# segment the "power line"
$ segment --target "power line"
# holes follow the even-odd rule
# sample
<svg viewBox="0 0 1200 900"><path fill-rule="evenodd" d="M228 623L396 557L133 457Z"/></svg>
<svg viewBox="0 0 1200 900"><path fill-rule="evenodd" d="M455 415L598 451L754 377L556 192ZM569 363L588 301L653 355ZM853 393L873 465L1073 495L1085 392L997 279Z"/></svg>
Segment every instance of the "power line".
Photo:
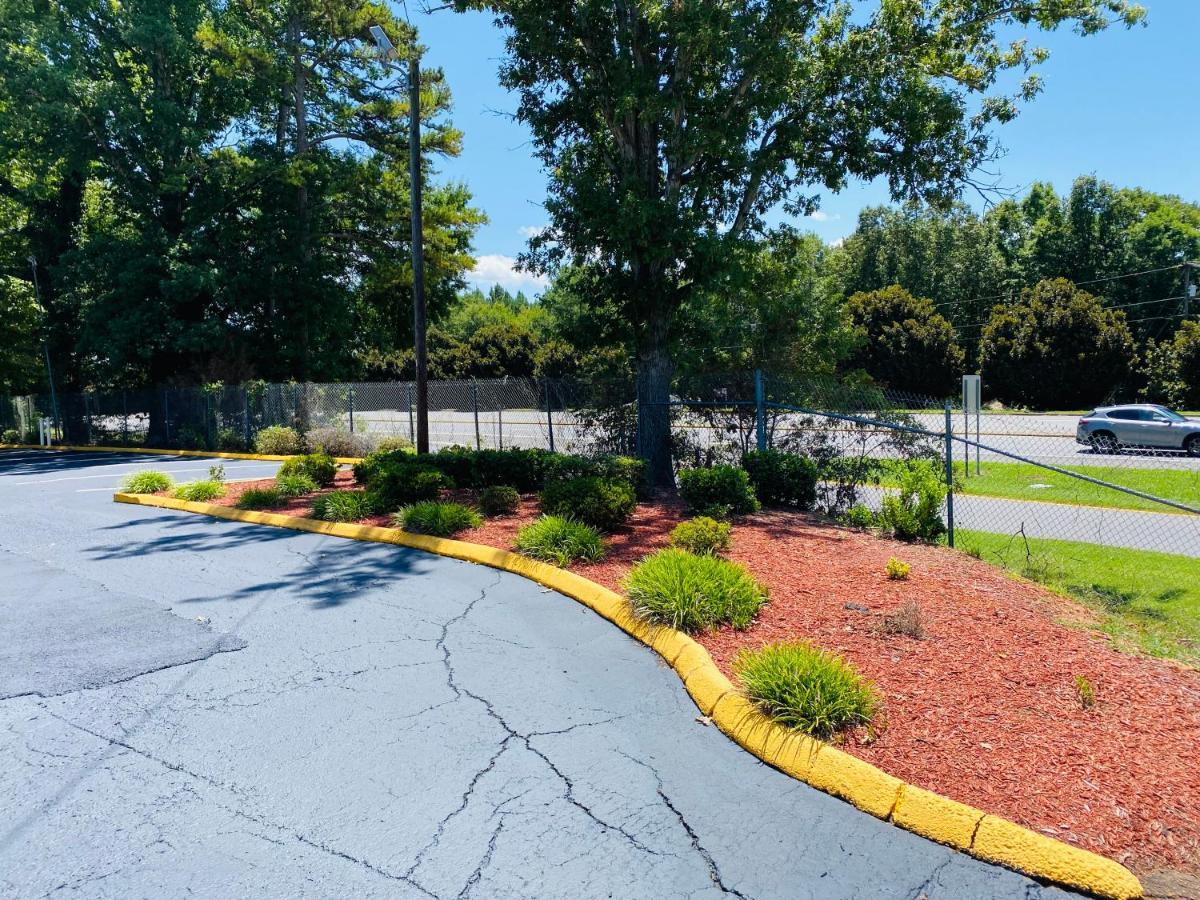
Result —
<svg viewBox="0 0 1200 900"><path fill-rule="evenodd" d="M1189 264L1185 263L1178 263L1173 265L1117 274L1084 281L1071 281L1070 283L1077 287L1144 275L1158 273L1178 269ZM968 303L979 303L1011 297L1014 292L1020 288L1015 289L1001 294L967 300L952 300L934 304L935 308L940 308L946 306L958 306Z"/></svg>

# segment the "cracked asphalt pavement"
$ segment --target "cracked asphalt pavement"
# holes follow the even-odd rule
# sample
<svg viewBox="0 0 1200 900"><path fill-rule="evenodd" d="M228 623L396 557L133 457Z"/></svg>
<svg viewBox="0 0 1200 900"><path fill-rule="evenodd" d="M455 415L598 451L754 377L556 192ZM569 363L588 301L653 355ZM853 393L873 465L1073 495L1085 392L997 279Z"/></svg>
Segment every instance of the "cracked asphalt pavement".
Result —
<svg viewBox="0 0 1200 900"><path fill-rule="evenodd" d="M181 480L203 476L204 460L0 451L0 706L0 895L118 897L676 898L968 898L1069 896L894 828L766 767L702 721L673 673L648 650L581 606L516 576L409 550L113 504L110 495L124 474L139 468L165 469ZM229 478L271 473L272 464L226 461Z"/></svg>

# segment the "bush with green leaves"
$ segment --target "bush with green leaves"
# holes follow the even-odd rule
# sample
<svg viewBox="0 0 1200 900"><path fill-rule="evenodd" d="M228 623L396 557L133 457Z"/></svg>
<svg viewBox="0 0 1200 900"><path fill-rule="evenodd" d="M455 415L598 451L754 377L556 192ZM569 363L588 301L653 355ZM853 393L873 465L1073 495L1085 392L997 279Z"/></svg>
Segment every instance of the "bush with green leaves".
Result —
<svg viewBox="0 0 1200 900"><path fill-rule="evenodd" d="M775 450L750 451L744 455L742 465L747 473L757 499L764 505L808 510L815 506L817 497L818 468L814 461L802 455Z"/></svg>
<svg viewBox="0 0 1200 900"><path fill-rule="evenodd" d="M480 494L478 500L479 508L485 516L493 517L513 514L518 509L520 502L520 496L516 488L505 485L494 485L483 489Z"/></svg>
<svg viewBox="0 0 1200 900"><path fill-rule="evenodd" d="M412 442L408 438L399 436L386 436L375 440L372 452L384 453L394 451L404 451L413 452L414 448Z"/></svg>
<svg viewBox="0 0 1200 900"><path fill-rule="evenodd" d="M486 449L475 451L473 465L474 471L473 486L482 488L493 485L511 485L522 491L532 492L538 490L544 479L543 473L549 452L538 449L513 448L504 450Z"/></svg>
<svg viewBox="0 0 1200 900"><path fill-rule="evenodd" d="M369 469L369 478L365 483L366 489L371 493L378 508L382 511L392 511L419 502L437 500L441 491L455 486L449 477L439 470L423 465L414 455L402 453L388 458Z"/></svg>
<svg viewBox="0 0 1200 900"><path fill-rule="evenodd" d="M671 531L671 546L698 555L723 555L731 546L731 525L706 516L701 516L681 523Z"/></svg>
<svg viewBox="0 0 1200 900"><path fill-rule="evenodd" d="M292 458L284 461L280 466L277 476L305 475L314 481L318 486L325 487L331 485L335 479L338 469L338 465L330 455L320 452L316 452Z"/></svg>
<svg viewBox="0 0 1200 900"><path fill-rule="evenodd" d="M645 461L635 457L615 455L604 455L589 457L573 454L545 454L543 480L545 484L582 477L596 477L626 482L639 493L645 489Z"/></svg>
<svg viewBox="0 0 1200 900"><path fill-rule="evenodd" d="M853 527L864 529L871 528L875 523L876 517L872 510L864 504L860 503L856 503L847 510L843 517L845 523Z"/></svg>
<svg viewBox="0 0 1200 900"><path fill-rule="evenodd" d="M371 516L377 512L377 507L371 495L364 491L344 490L337 490L318 496L313 503L312 514L314 518L334 522L352 522Z"/></svg>
<svg viewBox="0 0 1200 900"><path fill-rule="evenodd" d="M407 531L420 534L443 537L449 536L464 530L479 527L482 523L482 517L474 510L462 504L453 502L426 501L403 508L393 516L393 523Z"/></svg>
<svg viewBox="0 0 1200 900"><path fill-rule="evenodd" d="M718 465L710 468L700 468L684 469L679 472L679 487L682 498L693 513L723 519L733 515L740 515L756 511L760 507L746 470L728 465Z"/></svg>
<svg viewBox="0 0 1200 900"><path fill-rule="evenodd" d="M734 670L747 697L765 713L787 727L794 728L818 738L828 738L849 728L869 724L881 704L874 687L840 657L804 642L770 644L757 650L744 649L735 657Z"/></svg>
<svg viewBox="0 0 1200 900"><path fill-rule="evenodd" d="M846 305L851 321L864 338L849 365L864 370L880 382L894 388L936 397L944 396L953 388L963 369L964 353L958 342L953 324L926 298L917 298L897 284L885 288L851 295Z"/></svg>
<svg viewBox="0 0 1200 900"><path fill-rule="evenodd" d="M911 461L900 473L898 492L885 492L880 512L876 518L877 524L897 539L908 542L920 541L934 542L947 530L940 510L948 492L943 478L933 465L919 461Z"/></svg>
<svg viewBox="0 0 1200 900"><path fill-rule="evenodd" d="M748 627L769 596L766 587L752 577L744 567L715 556L701 556L670 547L646 557L632 569L625 581L625 590L636 613L649 621L690 632L698 632L729 623L738 629Z"/></svg>
<svg viewBox="0 0 1200 900"><path fill-rule="evenodd" d="M205 502L222 497L226 491L225 485L220 482L212 480L200 480L179 485L174 492L174 498L190 502Z"/></svg>
<svg viewBox="0 0 1200 900"><path fill-rule="evenodd" d="M552 515L571 516L602 531L611 532L624 525L636 509L636 495L634 490L627 482L605 479L594 476L586 476L563 481L553 481L546 485L540 497L542 512Z"/></svg>
<svg viewBox="0 0 1200 900"><path fill-rule="evenodd" d="M134 494L152 494L171 489L174 484L173 479L165 473L152 470L146 470L129 475L122 483L122 491Z"/></svg>
<svg viewBox="0 0 1200 900"><path fill-rule="evenodd" d="M240 429L225 427L218 430L217 435L217 450L224 452L244 452L246 449L246 444L244 432Z"/></svg>
<svg viewBox="0 0 1200 900"><path fill-rule="evenodd" d="M593 562L603 558L605 551L604 541L599 531L593 527L569 517L557 516L543 516L532 523L521 528L516 537L515 545L518 552L529 557L562 566L566 566L575 561Z"/></svg>
<svg viewBox="0 0 1200 900"><path fill-rule="evenodd" d="M374 442L369 436L339 428L319 428L310 430L304 437L310 451L327 454L332 457L345 458L363 458L374 449Z"/></svg>
<svg viewBox="0 0 1200 900"><path fill-rule="evenodd" d="M309 475L301 472L277 475L275 488L282 497L289 498L300 497L316 491L319 486Z"/></svg>
<svg viewBox="0 0 1200 900"><path fill-rule="evenodd" d="M17 444L21 443L21 433L16 429L9 428L11 429L5 429L0 435L0 443L9 444Z"/></svg>
<svg viewBox="0 0 1200 900"><path fill-rule="evenodd" d="M270 426L259 431L255 438L255 448L257 453L268 455L294 455L300 453L303 448L303 442L301 436L295 429L285 426Z"/></svg>
<svg viewBox="0 0 1200 900"><path fill-rule="evenodd" d="M247 510L257 510L266 509L280 504L285 496L276 486L266 488L251 488L242 492L236 502L237 508Z"/></svg>

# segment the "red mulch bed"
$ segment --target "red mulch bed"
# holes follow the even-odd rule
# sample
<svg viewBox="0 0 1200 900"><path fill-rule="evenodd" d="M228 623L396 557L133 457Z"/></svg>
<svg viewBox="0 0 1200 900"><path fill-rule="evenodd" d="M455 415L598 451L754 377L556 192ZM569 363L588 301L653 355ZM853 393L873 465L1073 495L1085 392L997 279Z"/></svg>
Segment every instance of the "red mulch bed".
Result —
<svg viewBox="0 0 1200 900"><path fill-rule="evenodd" d="M865 730L846 736L846 749L900 778L1125 863L1142 874L1164 868L1200 873L1200 673L1172 662L1119 653L1087 626L1092 615L1084 608L1035 585L1010 578L992 566L945 548L902 544L831 525L800 513L770 512L746 518L735 525L730 558L744 564L769 587L771 601L748 631L724 629L697 637L728 676L738 650L774 641L805 639L839 653L876 684L885 700L884 725L872 741ZM629 527L611 538L608 556L600 563L574 566L574 571L617 590L633 562L666 543L670 529L685 516L678 503L641 503ZM470 540L511 550L516 530L537 516L536 499L526 497L516 515L490 520L469 535ZM920 604L926 637L922 640L882 633L882 616L909 600ZM883 568L892 555L913 565L908 581L888 581ZM1077 674L1096 686L1096 706L1083 710L1074 688ZM293 500L273 511L306 514L312 498ZM223 505L231 505L247 484L232 484ZM340 472L336 487L353 487L352 474ZM460 491L455 499L469 500L472 492ZM371 524L389 524L380 515Z"/></svg>

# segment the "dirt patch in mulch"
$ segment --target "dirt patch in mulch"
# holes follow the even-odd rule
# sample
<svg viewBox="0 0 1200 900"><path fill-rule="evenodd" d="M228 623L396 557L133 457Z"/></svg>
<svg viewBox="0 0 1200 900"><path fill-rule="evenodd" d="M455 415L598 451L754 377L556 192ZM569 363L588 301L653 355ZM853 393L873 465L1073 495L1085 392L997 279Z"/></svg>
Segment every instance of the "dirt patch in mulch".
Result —
<svg viewBox="0 0 1200 900"><path fill-rule="evenodd" d="M770 588L770 600L751 629L723 629L697 637L724 672L736 681L732 663L740 650L782 640L808 640L840 654L876 684L885 703L881 727L873 737L864 730L845 736L845 749L900 778L1122 862L1142 874L1164 868L1200 874L1200 767L1194 757L1200 744L1200 673L1172 662L1119 653L1088 626L1094 619L1087 609L1035 585L1011 578L992 566L945 548L901 544L795 513L771 512L748 517L735 524L730 558L745 565ZM615 590L637 559L667 544L670 529L686 516L679 504L641 503L629 527L611 537L607 559L572 569ZM538 515L536 499L528 496L514 515L488 520L464 539L511 550L517 530ZM920 604L924 640L884 633L883 618L908 602ZM890 556L912 565L907 581L889 581L884 570ZM1085 710L1077 695L1075 676L1084 676L1095 688L1096 704ZM312 498L300 498L272 511L307 515ZM243 489L271 482L232 485L221 505L232 505ZM352 474L341 472L335 487L353 487ZM470 502L471 491L455 491L452 498ZM389 525L385 515L370 523Z"/></svg>

